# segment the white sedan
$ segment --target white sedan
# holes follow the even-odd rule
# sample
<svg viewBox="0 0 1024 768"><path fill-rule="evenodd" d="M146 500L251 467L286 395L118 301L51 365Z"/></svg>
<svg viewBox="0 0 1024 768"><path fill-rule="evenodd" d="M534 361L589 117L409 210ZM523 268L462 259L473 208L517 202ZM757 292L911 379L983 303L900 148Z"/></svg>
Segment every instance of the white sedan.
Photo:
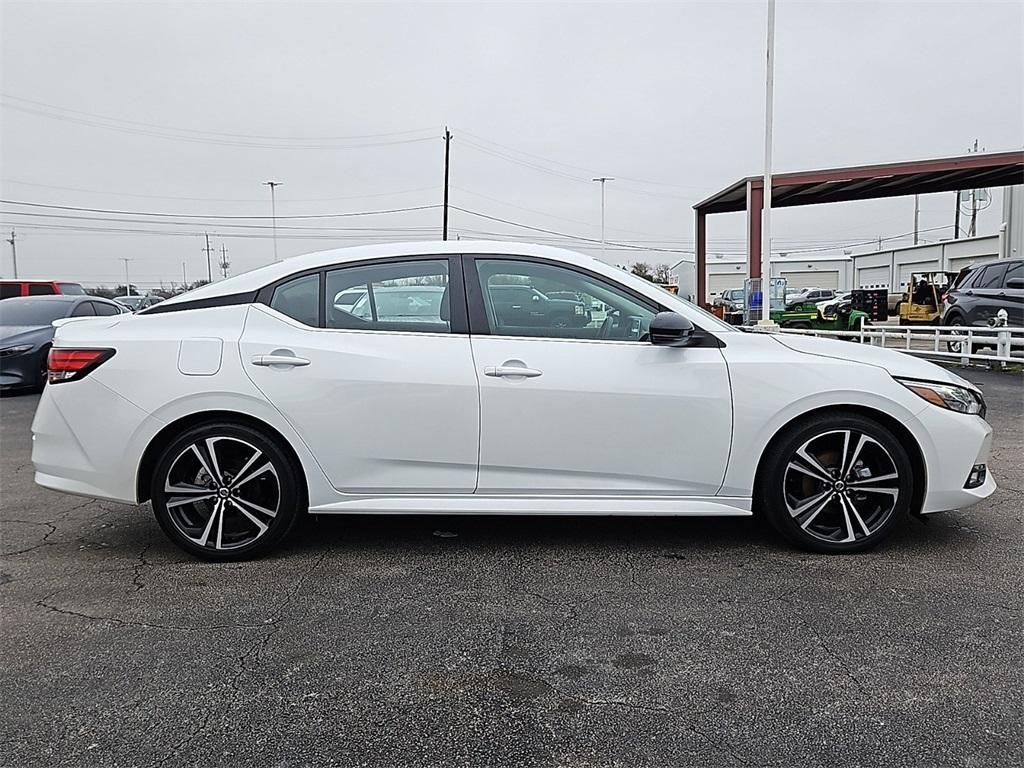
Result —
<svg viewBox="0 0 1024 768"><path fill-rule="evenodd" d="M33 424L35 481L48 489L135 504L150 501L165 534L193 555L210 559L249 558L278 545L301 514L380 514L763 515L790 541L811 551L836 553L862 550L885 538L900 517L968 506L990 495L996 486L986 464L992 437L980 391L944 368L900 353L846 342L740 331L638 277L583 255L549 247L461 241L360 247L292 258L176 297L136 315L66 321L56 330L46 387ZM554 322L543 301L518 302L492 287L529 286L524 295L571 294L609 309L580 326ZM412 298L440 294L411 318L384 308L401 305L403 290ZM337 308L332 298L354 289L366 294L359 314Z"/></svg>

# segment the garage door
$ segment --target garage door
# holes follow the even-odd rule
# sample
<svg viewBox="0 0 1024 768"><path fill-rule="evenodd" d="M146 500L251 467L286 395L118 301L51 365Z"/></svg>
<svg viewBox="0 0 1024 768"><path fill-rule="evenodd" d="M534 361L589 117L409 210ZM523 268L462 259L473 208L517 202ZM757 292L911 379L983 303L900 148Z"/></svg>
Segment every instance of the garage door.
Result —
<svg viewBox="0 0 1024 768"><path fill-rule="evenodd" d="M710 274L708 276L707 289L709 296L721 294L723 290L738 289L743 289L746 275L738 272L736 273Z"/></svg>
<svg viewBox="0 0 1024 768"><path fill-rule="evenodd" d="M862 268L857 270L857 287L862 289L885 288L889 288L890 274L890 267L884 265L867 268Z"/></svg>
<svg viewBox="0 0 1024 768"><path fill-rule="evenodd" d="M967 267L993 257L973 256L954 258L949 259L949 263L948 270L954 272L959 272L962 268Z"/></svg>
<svg viewBox="0 0 1024 768"><path fill-rule="evenodd" d="M822 271L789 271L781 272L780 276L787 279L787 289L812 288L820 288L838 290L839 286L839 271L820 270Z"/></svg>
<svg viewBox="0 0 1024 768"><path fill-rule="evenodd" d="M912 274L939 270L937 262L933 260L930 260L925 262L909 263L898 265L898 279L899 285L897 291L905 291L909 285L910 279Z"/></svg>

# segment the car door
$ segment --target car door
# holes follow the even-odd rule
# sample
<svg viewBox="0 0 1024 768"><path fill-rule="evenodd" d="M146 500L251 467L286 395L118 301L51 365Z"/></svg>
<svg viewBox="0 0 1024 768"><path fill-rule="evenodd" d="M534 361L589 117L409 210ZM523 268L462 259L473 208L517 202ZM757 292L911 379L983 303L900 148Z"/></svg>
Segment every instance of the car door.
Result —
<svg viewBox="0 0 1024 768"><path fill-rule="evenodd" d="M300 435L337 490L354 494L472 493L476 484L479 427L478 390L469 340L460 264L445 257L398 259L348 265L302 274L264 290L249 312L240 344L242 366L248 376ZM396 292L418 290L424 284L443 287L445 293L433 318L416 317L414 322L394 322L378 317L373 290L386 289L393 303ZM367 291L372 309L365 319L338 308L332 298L359 285Z"/></svg>
<svg viewBox="0 0 1024 768"><path fill-rule="evenodd" d="M714 495L722 485L731 441L732 407L726 365L715 338L709 335L699 347L675 348L652 346L645 336L659 305L604 277L554 262L522 257L466 257L466 280L470 311L473 355L480 388L480 461L478 494ZM508 324L496 311L490 288L512 281L527 282L540 291L573 291L589 306L604 305L608 310L594 311L586 326Z"/></svg>
<svg viewBox="0 0 1024 768"><path fill-rule="evenodd" d="M980 276L975 280L972 288L967 291L968 295L973 293L972 300L969 307L967 320L969 325L980 326L987 325L990 319L994 319L998 311L1003 306L1001 294L1005 288L1003 283L1007 267L1006 263L994 263L985 267Z"/></svg>
<svg viewBox="0 0 1024 768"><path fill-rule="evenodd" d="M1008 261L1002 288L999 292L999 298L1000 308L1005 309L1008 317L1008 325L1015 327L1024 327L1024 261Z"/></svg>

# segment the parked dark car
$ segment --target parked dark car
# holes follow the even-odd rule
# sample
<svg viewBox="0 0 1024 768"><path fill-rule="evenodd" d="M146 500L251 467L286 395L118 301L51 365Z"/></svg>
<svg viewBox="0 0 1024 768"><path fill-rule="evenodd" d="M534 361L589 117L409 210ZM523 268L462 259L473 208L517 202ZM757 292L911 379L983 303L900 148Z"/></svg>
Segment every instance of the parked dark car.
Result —
<svg viewBox="0 0 1024 768"><path fill-rule="evenodd" d="M578 299L551 298L533 287L526 285L493 285L488 287L491 303L495 313L502 325L518 327L582 327L590 322L591 316L583 302Z"/></svg>
<svg viewBox="0 0 1024 768"><path fill-rule="evenodd" d="M69 317L115 316L128 312L114 302L102 298L83 295L76 296L50 295L12 298L0 303L0 390L9 390L42 387L46 380L47 357L54 335L53 321Z"/></svg>
<svg viewBox="0 0 1024 768"><path fill-rule="evenodd" d="M137 294L114 297L114 301L134 312L151 307L163 300L161 297L150 294L143 295Z"/></svg>
<svg viewBox="0 0 1024 768"><path fill-rule="evenodd" d="M1024 327L1024 259L1001 259L971 266L965 270L944 297L943 304L942 326L984 326L997 322L999 310L1005 310L1009 327ZM960 351L960 342L950 342L950 351Z"/></svg>
<svg viewBox="0 0 1024 768"><path fill-rule="evenodd" d="M80 284L74 282L41 280L28 280L9 279L0 281L0 300L18 297L29 296L58 295L84 295L85 291Z"/></svg>

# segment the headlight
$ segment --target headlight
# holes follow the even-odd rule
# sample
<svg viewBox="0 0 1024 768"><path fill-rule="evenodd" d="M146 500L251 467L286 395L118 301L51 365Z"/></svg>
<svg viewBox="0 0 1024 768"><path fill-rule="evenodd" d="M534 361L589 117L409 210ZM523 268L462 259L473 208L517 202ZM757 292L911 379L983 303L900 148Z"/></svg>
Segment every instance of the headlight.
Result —
<svg viewBox="0 0 1024 768"><path fill-rule="evenodd" d="M23 344L0 349L0 358L4 358L24 353L30 351L35 346L32 344Z"/></svg>
<svg viewBox="0 0 1024 768"><path fill-rule="evenodd" d="M902 384L919 396L933 405L961 413L985 416L986 406L981 394L971 389L954 385L920 381L896 379Z"/></svg>

